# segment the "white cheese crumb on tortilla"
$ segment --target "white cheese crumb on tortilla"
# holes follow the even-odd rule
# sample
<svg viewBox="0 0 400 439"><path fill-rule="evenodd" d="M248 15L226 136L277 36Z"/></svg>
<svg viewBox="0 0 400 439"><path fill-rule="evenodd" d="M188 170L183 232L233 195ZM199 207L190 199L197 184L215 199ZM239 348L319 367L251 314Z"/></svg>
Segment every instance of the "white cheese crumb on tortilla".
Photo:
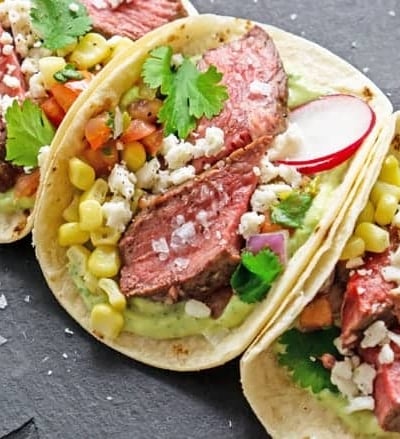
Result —
<svg viewBox="0 0 400 439"><path fill-rule="evenodd" d="M205 304L199 301L194 299L189 299L185 304L185 313L192 317L199 318L206 318L210 316L211 314L211 309Z"/></svg>
<svg viewBox="0 0 400 439"><path fill-rule="evenodd" d="M374 410L375 404L374 400L372 396L360 396L349 400L351 401L349 403L343 410L347 413L352 413L357 411L368 410Z"/></svg>

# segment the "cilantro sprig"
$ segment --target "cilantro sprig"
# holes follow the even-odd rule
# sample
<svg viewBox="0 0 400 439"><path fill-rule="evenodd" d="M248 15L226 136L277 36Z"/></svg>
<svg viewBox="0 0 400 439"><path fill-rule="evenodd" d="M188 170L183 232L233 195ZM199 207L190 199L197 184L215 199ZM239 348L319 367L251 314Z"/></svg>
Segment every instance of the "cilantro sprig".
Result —
<svg viewBox="0 0 400 439"><path fill-rule="evenodd" d="M286 198L281 201L275 206L273 206L271 216L272 222L288 227L295 228L300 228L303 224L305 216L312 203L313 197L309 192L302 192L294 191Z"/></svg>
<svg viewBox="0 0 400 439"><path fill-rule="evenodd" d="M329 328L305 333L294 328L284 333L278 340L279 344L284 346L284 352L278 353L278 360L279 364L286 367L290 372L293 380L299 385L304 388L309 388L314 393L318 393L324 389L328 389L336 394L339 390L330 380L330 371L324 368L321 362L318 358L327 353L331 354L339 359L339 354L333 343L334 339L340 335L340 329L336 327Z"/></svg>
<svg viewBox="0 0 400 439"><path fill-rule="evenodd" d="M35 31L43 41L43 46L51 50L61 49L76 42L77 38L87 33L92 28L92 23L85 6L80 3L76 0L33 0L33 5L31 11L31 18L33 27Z"/></svg>
<svg viewBox="0 0 400 439"><path fill-rule="evenodd" d="M228 98L227 87L218 84L222 78L222 74L216 70L215 66L210 66L207 71L201 73L189 58L184 57L181 65L175 68L171 65L172 53L172 47L162 46L153 50L143 66L142 75L144 81L151 89L159 88L161 94L166 96L158 115L160 123L164 123L165 134L176 134L180 139L185 139L196 126L196 121L204 116L210 119L221 112L224 103Z"/></svg>
<svg viewBox="0 0 400 439"><path fill-rule="evenodd" d="M254 303L261 300L266 296L274 281L282 271L283 267L279 260L278 256L267 247L256 254L246 251L242 253L241 262L231 277L231 285L236 294L238 294L241 300L246 303Z"/></svg>
<svg viewBox="0 0 400 439"><path fill-rule="evenodd" d="M7 127L6 154L6 159L16 165L35 167L38 165L38 154L41 147L50 144L55 134L55 130L42 111L42 110L28 99L20 106L16 100L7 110L5 116Z"/></svg>

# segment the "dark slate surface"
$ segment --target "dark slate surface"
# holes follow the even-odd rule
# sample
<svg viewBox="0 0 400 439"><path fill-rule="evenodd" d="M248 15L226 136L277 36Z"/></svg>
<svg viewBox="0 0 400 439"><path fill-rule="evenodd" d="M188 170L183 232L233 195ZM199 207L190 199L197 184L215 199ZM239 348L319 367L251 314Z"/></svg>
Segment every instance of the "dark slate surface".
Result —
<svg viewBox="0 0 400 439"><path fill-rule="evenodd" d="M247 405L241 393L237 360L223 367L201 373L179 374L154 369L129 360L98 343L78 327L56 303L46 286L34 257L29 238L19 243L0 248L0 293L6 296L9 305L0 312L0 335L9 340L0 347L0 437L11 439L69 439L194 438L215 437L221 439L266 438L267 435ZM400 58L398 54L400 38L400 8L395 0L296 0L196 0L192 0L199 11L241 16L273 24L318 42L365 71L391 98L396 109L400 106ZM65 333L66 327L72 331L73 335Z"/></svg>

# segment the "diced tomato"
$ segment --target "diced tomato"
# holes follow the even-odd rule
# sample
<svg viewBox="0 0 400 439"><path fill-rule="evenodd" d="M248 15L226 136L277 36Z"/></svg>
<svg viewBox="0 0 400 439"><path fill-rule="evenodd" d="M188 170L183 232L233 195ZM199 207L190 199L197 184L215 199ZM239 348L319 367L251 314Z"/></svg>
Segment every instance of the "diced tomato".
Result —
<svg viewBox="0 0 400 439"><path fill-rule="evenodd" d="M109 117L107 114L103 114L89 120L86 125L85 130L85 135L86 139L89 143L92 149L95 150L103 146L110 139L112 132L111 128L107 125L107 121Z"/></svg>
<svg viewBox="0 0 400 439"><path fill-rule="evenodd" d="M36 192L39 185L40 175L39 169L36 170L29 174L21 174L17 179L16 183L14 187L14 193L17 198L33 196Z"/></svg>
<svg viewBox="0 0 400 439"><path fill-rule="evenodd" d="M149 135L143 138L141 141L145 147L147 153L152 156L155 156L161 147L164 136L163 130L162 129L158 129Z"/></svg>
<svg viewBox="0 0 400 439"><path fill-rule="evenodd" d="M51 123L57 127L60 125L65 115L65 113L62 107L57 103L56 99L52 96L44 101L41 105L41 107L44 112Z"/></svg>
<svg viewBox="0 0 400 439"><path fill-rule="evenodd" d="M136 140L140 140L156 131L156 126L148 122L138 119L133 119L127 129L123 133L120 140L124 143L128 143L132 142Z"/></svg>
<svg viewBox="0 0 400 439"><path fill-rule="evenodd" d="M111 143L101 148L95 150L88 146L83 152L81 158L94 168L97 177L104 176L108 176L114 166L119 160L119 154L115 144Z"/></svg>
<svg viewBox="0 0 400 439"><path fill-rule="evenodd" d="M62 108L66 113L72 105L78 96L80 91L70 89L66 84L57 83L51 87L51 92L57 102Z"/></svg>
<svg viewBox="0 0 400 439"><path fill-rule="evenodd" d="M147 100L143 99L142 100L134 101L129 107L128 112L132 119L140 119L152 123L156 123L158 117L158 113L162 105L162 101L158 99Z"/></svg>
<svg viewBox="0 0 400 439"><path fill-rule="evenodd" d="M266 219L262 225L261 226L261 233L266 233L275 232L283 229L283 227L281 225L273 223L268 219L266 217Z"/></svg>

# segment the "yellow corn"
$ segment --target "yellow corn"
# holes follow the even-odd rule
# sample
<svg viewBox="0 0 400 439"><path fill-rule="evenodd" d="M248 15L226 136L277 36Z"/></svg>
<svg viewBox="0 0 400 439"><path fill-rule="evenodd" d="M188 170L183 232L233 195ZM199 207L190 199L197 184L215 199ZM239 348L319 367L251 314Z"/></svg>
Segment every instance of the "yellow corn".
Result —
<svg viewBox="0 0 400 439"><path fill-rule="evenodd" d="M389 238L389 233L385 230L374 224L365 222L358 225L357 226L354 234L359 237L362 238L365 244L365 250L371 252L380 253L387 249L390 243Z"/></svg>
<svg viewBox="0 0 400 439"><path fill-rule="evenodd" d="M366 222L372 222L374 221L375 211L374 207L371 201L368 201L364 208L359 215L358 220L357 218L357 223Z"/></svg>
<svg viewBox="0 0 400 439"><path fill-rule="evenodd" d="M84 190L88 190L93 184L95 180L95 172L93 168L89 165L83 161L75 157L69 160L69 178L72 184L79 189Z"/></svg>
<svg viewBox="0 0 400 439"><path fill-rule="evenodd" d="M102 226L103 220L103 214L101 204L97 200L90 199L83 201L79 204L79 213L80 225L81 229L87 231L91 232L97 229Z"/></svg>
<svg viewBox="0 0 400 439"><path fill-rule="evenodd" d="M118 250L116 246L100 246L95 248L89 258L88 264L88 268L90 272L99 278L105 277L110 278L115 276L118 272L121 264L119 255Z"/></svg>
<svg viewBox="0 0 400 439"><path fill-rule="evenodd" d="M81 195L80 200L81 203L87 200L95 200L102 204L104 203L108 190L108 186L107 182L103 179L100 178L95 181L93 185Z"/></svg>
<svg viewBox="0 0 400 439"><path fill-rule="evenodd" d="M121 331L123 327L124 321L122 314L114 309L108 304L101 303L94 306L91 312L90 320L90 324L93 331L96 335L102 338L105 337L105 338L114 339L118 336Z"/></svg>
<svg viewBox="0 0 400 439"><path fill-rule="evenodd" d="M340 260L347 260L359 257L363 255L365 251L365 244L362 238L361 238L357 236L352 236L348 241L345 246L340 257Z"/></svg>
<svg viewBox="0 0 400 439"><path fill-rule="evenodd" d="M394 155L390 155L386 157L384 162L379 176L379 180L388 183L398 186L400 186L400 172L399 163L397 159Z"/></svg>
<svg viewBox="0 0 400 439"><path fill-rule="evenodd" d="M90 233L91 242L95 247L103 245L116 245L120 239L121 235L117 230L107 226L103 226L95 230Z"/></svg>
<svg viewBox="0 0 400 439"><path fill-rule="evenodd" d="M93 274L88 271L86 271L83 275L83 279L88 290L93 294L98 294L98 279Z"/></svg>
<svg viewBox="0 0 400 439"><path fill-rule="evenodd" d="M81 38L76 48L74 49L69 58L71 62L77 65L78 69L87 70L102 62L108 58L112 51L108 44L106 39L102 35L95 33L89 33Z"/></svg>
<svg viewBox="0 0 400 439"><path fill-rule="evenodd" d="M84 244L90 237L89 232L81 230L79 223L75 222L70 222L63 224L59 227L58 234L58 241L60 246L70 246L78 244Z"/></svg>
<svg viewBox="0 0 400 439"><path fill-rule="evenodd" d="M57 80L54 78L54 74L65 67L66 63L65 59L61 57L50 56L48 57L44 57L39 60L39 69L42 75L44 85L47 90L50 90L52 86L56 84Z"/></svg>
<svg viewBox="0 0 400 439"><path fill-rule="evenodd" d="M56 49L58 50L56 52L59 57L63 57L64 58L69 54L76 48L78 43L76 42L74 42L60 49Z"/></svg>
<svg viewBox="0 0 400 439"><path fill-rule="evenodd" d="M134 196L131 201L131 212L134 214L136 211L138 207L139 201L142 196L144 193L145 192L141 189L137 188L136 190L135 188L135 192Z"/></svg>
<svg viewBox="0 0 400 439"><path fill-rule="evenodd" d="M130 171L135 172L143 166L146 161L146 151L142 143L137 141L129 143L125 145L122 153L122 159L126 162L127 167Z"/></svg>
<svg viewBox="0 0 400 439"><path fill-rule="evenodd" d="M65 221L70 222L78 222L79 220L79 195L75 194L70 204L63 212L62 216Z"/></svg>
<svg viewBox="0 0 400 439"><path fill-rule="evenodd" d="M371 192L370 199L376 207L378 203L380 198L385 194L390 194L394 196L399 203L400 199L400 187L395 186L395 185L383 182L378 180L373 187L372 191Z"/></svg>
<svg viewBox="0 0 400 439"><path fill-rule="evenodd" d="M396 197L389 193L382 195L377 204L374 218L376 223L382 226L385 225L390 224L396 212L398 204Z"/></svg>
<svg viewBox="0 0 400 439"><path fill-rule="evenodd" d="M118 311L123 311L126 307L126 298L121 292L117 283L113 279L101 278L98 283L99 288L107 294L109 302L112 307Z"/></svg>
<svg viewBox="0 0 400 439"><path fill-rule="evenodd" d="M81 245L73 245L67 249L66 255L70 263L73 267L76 272L79 276L83 276L87 271L87 265L90 254L90 251Z"/></svg>

